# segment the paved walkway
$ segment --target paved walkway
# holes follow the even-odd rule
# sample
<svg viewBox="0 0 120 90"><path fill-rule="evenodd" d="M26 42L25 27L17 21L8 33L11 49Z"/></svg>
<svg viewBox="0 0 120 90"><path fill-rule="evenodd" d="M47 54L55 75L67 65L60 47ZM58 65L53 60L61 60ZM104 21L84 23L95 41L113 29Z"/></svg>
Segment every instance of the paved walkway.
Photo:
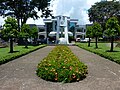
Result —
<svg viewBox="0 0 120 90"><path fill-rule="evenodd" d="M67 84L48 82L43 80L36 76L35 72L37 64L55 47L53 46L50 46L43 48L27 55L12 61L7 63L0 66L0 90L120 90L120 65L105 59L97 55L93 54L89 52L79 48L75 46L69 46L74 53L79 57L81 61L88 65L89 73L86 79L83 80L79 82L73 83L67 83Z"/></svg>

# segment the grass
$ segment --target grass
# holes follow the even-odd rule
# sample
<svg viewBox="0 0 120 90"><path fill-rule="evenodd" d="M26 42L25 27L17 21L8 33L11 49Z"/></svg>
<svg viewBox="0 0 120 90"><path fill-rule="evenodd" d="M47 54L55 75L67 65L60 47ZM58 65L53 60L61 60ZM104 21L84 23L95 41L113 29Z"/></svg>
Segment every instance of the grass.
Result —
<svg viewBox="0 0 120 90"><path fill-rule="evenodd" d="M91 46L90 47L86 46L89 44L87 43L76 43L77 46L84 49L99 55L105 58L115 62L119 64L120 64L120 48L118 47L114 47L114 51L113 52L109 52L110 48L109 44L108 46L109 43L98 43L98 49L95 49L95 43L91 43Z"/></svg>
<svg viewBox="0 0 120 90"><path fill-rule="evenodd" d="M38 46L29 46L26 50L26 48L23 47L25 46L15 46L14 49L14 53L9 53L9 47L4 48L0 48L0 65L12 60L27 54L41 48L45 46L46 45L40 45Z"/></svg>
<svg viewBox="0 0 120 90"><path fill-rule="evenodd" d="M56 46L49 54L49 55L45 58L38 64L37 75L43 79L48 81L59 82L64 82L66 83L79 81L85 78L87 73L88 73L87 68L86 64L85 66L84 63L80 62L80 61L71 51L67 46Z"/></svg>

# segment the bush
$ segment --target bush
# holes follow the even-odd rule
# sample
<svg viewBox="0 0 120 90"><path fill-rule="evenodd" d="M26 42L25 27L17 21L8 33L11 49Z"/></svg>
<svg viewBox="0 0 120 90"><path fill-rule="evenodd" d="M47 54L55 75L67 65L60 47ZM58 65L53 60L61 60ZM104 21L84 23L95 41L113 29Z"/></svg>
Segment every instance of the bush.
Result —
<svg viewBox="0 0 120 90"><path fill-rule="evenodd" d="M74 82L79 81L85 78L87 73L88 73L87 66L85 65L81 62L79 60L71 51L67 46L56 46L49 54L46 58L45 58L39 63L37 68L38 68L36 72L37 72L37 75L43 79L48 81L59 82Z"/></svg>

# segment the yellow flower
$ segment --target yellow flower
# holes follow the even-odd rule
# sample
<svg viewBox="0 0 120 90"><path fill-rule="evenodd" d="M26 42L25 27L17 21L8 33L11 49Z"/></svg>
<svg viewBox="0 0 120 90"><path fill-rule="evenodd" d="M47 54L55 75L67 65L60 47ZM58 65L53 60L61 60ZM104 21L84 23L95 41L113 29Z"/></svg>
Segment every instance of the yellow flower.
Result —
<svg viewBox="0 0 120 90"><path fill-rule="evenodd" d="M48 70L48 68L45 68L45 70Z"/></svg>
<svg viewBox="0 0 120 90"><path fill-rule="evenodd" d="M64 66L63 68L65 69L67 67Z"/></svg>
<svg viewBox="0 0 120 90"><path fill-rule="evenodd" d="M55 72L55 69L53 69L53 72Z"/></svg>
<svg viewBox="0 0 120 90"><path fill-rule="evenodd" d="M55 81L59 80L57 79L59 78L55 78Z"/></svg>
<svg viewBox="0 0 120 90"><path fill-rule="evenodd" d="M73 75L75 75L74 72Z"/></svg>
<svg viewBox="0 0 120 90"><path fill-rule="evenodd" d="M81 74L81 72L78 73Z"/></svg>
<svg viewBox="0 0 120 90"><path fill-rule="evenodd" d="M72 70L72 66L70 66L70 70Z"/></svg>
<svg viewBox="0 0 120 90"><path fill-rule="evenodd" d="M51 64L48 64L48 66L51 66Z"/></svg>
<svg viewBox="0 0 120 90"><path fill-rule="evenodd" d="M81 79L77 78L77 82L78 81Z"/></svg>
<svg viewBox="0 0 120 90"><path fill-rule="evenodd" d="M76 78L75 74L73 77L74 78Z"/></svg>
<svg viewBox="0 0 120 90"><path fill-rule="evenodd" d="M77 67L76 72L77 74L79 72Z"/></svg>
<svg viewBox="0 0 120 90"><path fill-rule="evenodd" d="M57 73L56 71L55 75L59 74Z"/></svg>

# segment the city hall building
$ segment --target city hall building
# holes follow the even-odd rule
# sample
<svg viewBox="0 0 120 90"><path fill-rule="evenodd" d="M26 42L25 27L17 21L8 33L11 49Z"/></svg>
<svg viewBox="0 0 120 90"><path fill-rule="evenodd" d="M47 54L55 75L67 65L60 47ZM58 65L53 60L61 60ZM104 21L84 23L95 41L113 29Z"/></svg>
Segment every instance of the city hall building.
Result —
<svg viewBox="0 0 120 90"><path fill-rule="evenodd" d="M70 17L64 16L57 16L52 19L45 19L43 20L45 24L46 25L37 25L39 31L38 32L38 39L41 43L54 44L67 44L71 43L72 40L74 40L74 41L78 39L79 37L79 39L83 39L85 38L86 26L87 25L78 25L78 19L71 19Z"/></svg>

